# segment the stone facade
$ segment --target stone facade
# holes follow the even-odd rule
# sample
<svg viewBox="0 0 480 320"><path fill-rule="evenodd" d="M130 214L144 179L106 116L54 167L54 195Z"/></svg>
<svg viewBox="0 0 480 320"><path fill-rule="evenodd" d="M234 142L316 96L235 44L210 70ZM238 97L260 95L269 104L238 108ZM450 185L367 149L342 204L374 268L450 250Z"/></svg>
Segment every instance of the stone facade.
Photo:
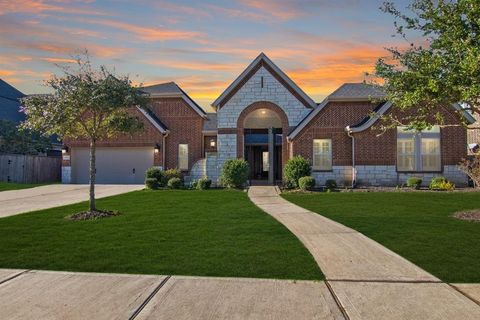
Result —
<svg viewBox="0 0 480 320"><path fill-rule="evenodd" d="M443 166L443 172L434 173L430 172L419 172L405 173L396 171L396 166L388 165L360 165L356 167L356 180L358 185L381 186L398 186L405 185L409 177L417 177L422 179L422 186L428 186L432 178L442 176L451 181L457 186L462 187L466 186L468 181L466 175L459 170L456 165L447 165Z"/></svg>
<svg viewBox="0 0 480 320"><path fill-rule="evenodd" d="M290 126L296 126L311 110L304 105L282 84L267 70L262 66L217 112L218 128L237 128L237 120L243 110L250 105L259 101L268 101L280 106L287 116ZM262 85L262 76L263 78L263 88Z"/></svg>
<svg viewBox="0 0 480 320"><path fill-rule="evenodd" d="M342 186L347 187L351 186L352 178L352 166L333 166L331 171L312 171L311 175L315 178L317 186L324 186L327 180L331 179L335 180L338 186Z"/></svg>

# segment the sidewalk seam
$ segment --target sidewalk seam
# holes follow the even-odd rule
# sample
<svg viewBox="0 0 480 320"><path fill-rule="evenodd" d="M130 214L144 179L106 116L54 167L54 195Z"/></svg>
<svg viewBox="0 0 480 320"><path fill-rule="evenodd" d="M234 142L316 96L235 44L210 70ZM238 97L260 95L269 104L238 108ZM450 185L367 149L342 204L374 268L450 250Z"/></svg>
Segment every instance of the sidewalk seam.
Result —
<svg viewBox="0 0 480 320"><path fill-rule="evenodd" d="M32 270L25 270L20 272L16 274L15 274L12 276L1 281L0 280L0 285L1 285L20 276Z"/></svg>
<svg viewBox="0 0 480 320"><path fill-rule="evenodd" d="M446 284L448 285L461 294L467 298L472 301L476 304L480 306L480 301L477 300L468 294L464 292L455 286L449 283Z"/></svg>
<svg viewBox="0 0 480 320"><path fill-rule="evenodd" d="M324 283L332 296L340 311L346 320L350 320L350 318L347 313L346 310L341 303L340 299L338 298L333 289L329 283L328 280L325 279Z"/></svg>
<svg viewBox="0 0 480 320"><path fill-rule="evenodd" d="M166 283L171 277L171 275L167 275L161 282L150 294L145 300L134 312L129 318L129 320L132 320L136 318L141 312L145 307L153 298Z"/></svg>

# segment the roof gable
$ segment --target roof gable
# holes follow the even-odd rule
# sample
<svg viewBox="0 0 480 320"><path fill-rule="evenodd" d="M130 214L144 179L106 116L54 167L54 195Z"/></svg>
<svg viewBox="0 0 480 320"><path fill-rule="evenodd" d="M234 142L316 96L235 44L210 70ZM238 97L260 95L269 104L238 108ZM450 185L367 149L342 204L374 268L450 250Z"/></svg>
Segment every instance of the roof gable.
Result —
<svg viewBox="0 0 480 320"><path fill-rule="evenodd" d="M218 110L229 101L238 90L262 67L269 71L273 76L305 106L311 108L315 108L316 106L315 102L302 90L279 68L263 53L261 53L227 88L212 104L213 107Z"/></svg>
<svg viewBox="0 0 480 320"><path fill-rule="evenodd" d="M182 98L187 104L189 106L197 113L203 118L207 118L207 114L193 99L174 82L170 82L166 83L158 84L140 88L141 91L153 98L158 97L162 97L167 98L171 97Z"/></svg>

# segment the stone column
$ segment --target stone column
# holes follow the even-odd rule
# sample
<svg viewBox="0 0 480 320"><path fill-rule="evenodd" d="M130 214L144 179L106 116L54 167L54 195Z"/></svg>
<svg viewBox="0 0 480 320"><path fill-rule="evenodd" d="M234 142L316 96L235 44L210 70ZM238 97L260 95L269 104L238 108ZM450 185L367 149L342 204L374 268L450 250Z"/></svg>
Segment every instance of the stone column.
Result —
<svg viewBox="0 0 480 320"><path fill-rule="evenodd" d="M275 181L274 162L275 140L275 137L273 128L269 128L268 131L268 146L269 164L268 179L268 183L272 185L274 185Z"/></svg>

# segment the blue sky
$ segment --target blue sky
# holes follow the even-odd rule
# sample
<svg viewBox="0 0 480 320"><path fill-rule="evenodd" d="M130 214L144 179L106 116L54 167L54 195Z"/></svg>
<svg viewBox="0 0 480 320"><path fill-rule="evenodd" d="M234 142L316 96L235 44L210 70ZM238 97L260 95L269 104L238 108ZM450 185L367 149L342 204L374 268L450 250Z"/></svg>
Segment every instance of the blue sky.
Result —
<svg viewBox="0 0 480 320"><path fill-rule="evenodd" d="M148 84L175 81L203 106L208 106L260 52L264 52L316 101L320 100L344 82L356 82L364 80L364 73L371 70L377 58L386 55L384 46L406 46L405 40L393 37L393 18L379 10L382 1L361 0L297 0L170 1L129 1L57 0L49 1L27 0L8 1L0 0L0 77L26 93L47 92L42 81L58 70L54 63L68 63L73 55L87 49L96 63L114 67L118 73L130 75L135 82ZM407 1L394 1L399 8L405 8Z"/></svg>

